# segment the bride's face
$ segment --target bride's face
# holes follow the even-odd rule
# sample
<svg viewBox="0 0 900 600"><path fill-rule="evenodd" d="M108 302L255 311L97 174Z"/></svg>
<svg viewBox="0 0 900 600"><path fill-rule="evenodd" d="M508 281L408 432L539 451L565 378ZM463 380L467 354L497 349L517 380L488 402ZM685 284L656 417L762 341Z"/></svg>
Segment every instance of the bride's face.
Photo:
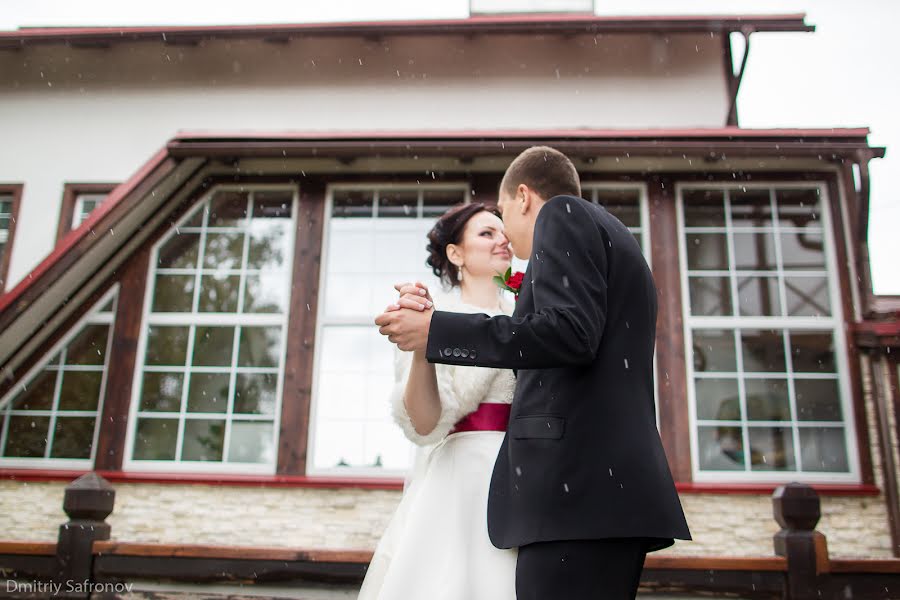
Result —
<svg viewBox="0 0 900 600"><path fill-rule="evenodd" d="M512 256L508 239L505 237L503 223L500 218L489 212L482 211L470 218L465 227L459 244L454 248L448 248L449 257L455 264L464 266L464 277L492 277L506 272L510 265Z"/></svg>

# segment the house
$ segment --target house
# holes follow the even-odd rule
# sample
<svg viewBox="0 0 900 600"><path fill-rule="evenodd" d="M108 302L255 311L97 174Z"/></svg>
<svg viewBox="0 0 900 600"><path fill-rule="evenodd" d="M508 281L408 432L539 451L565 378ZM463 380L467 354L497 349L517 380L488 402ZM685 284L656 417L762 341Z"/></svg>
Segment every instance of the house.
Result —
<svg viewBox="0 0 900 600"><path fill-rule="evenodd" d="M657 554L697 559L773 557L772 492L785 482L805 482L818 492L829 555L851 561L900 557L897 473L897 322L889 300L872 295L867 250L868 162L885 154L868 143L866 129L741 129L737 101L743 67L734 70L730 38L814 31L802 15L603 17L579 15L532 15L407 22L189 27L39 28L0 32L0 123L6 142L0 167L0 415L0 538L5 541L54 541L64 516L60 510L65 485L94 470L116 487L111 536L120 542L372 550L400 497L410 446L390 420L386 394L392 382L391 350L372 323L401 279L430 276L424 264L424 235L437 215L460 201L494 201L501 175L511 158L530 145L549 144L573 157L587 198L604 205L630 227L646 251L660 294L656 372L658 426L694 538Z"/></svg>

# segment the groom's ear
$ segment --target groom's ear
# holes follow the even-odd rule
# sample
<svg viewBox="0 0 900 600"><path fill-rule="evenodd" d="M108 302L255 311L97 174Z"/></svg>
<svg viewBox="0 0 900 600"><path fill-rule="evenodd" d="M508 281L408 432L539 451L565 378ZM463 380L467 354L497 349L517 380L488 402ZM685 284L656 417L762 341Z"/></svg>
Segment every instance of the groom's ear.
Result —
<svg viewBox="0 0 900 600"><path fill-rule="evenodd" d="M517 188L516 197L518 206L517 207L520 211L522 215L528 214L528 212L534 208L534 192L525 184L519 184Z"/></svg>

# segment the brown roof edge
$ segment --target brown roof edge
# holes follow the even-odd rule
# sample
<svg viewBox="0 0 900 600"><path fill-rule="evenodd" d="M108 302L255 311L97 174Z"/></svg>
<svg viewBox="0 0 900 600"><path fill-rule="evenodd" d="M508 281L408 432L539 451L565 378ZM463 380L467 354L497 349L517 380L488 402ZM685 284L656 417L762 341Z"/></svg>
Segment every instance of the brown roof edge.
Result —
<svg viewBox="0 0 900 600"><path fill-rule="evenodd" d="M328 131L224 132L212 131L180 132L166 146L173 156L203 155L220 158L278 156L300 157L315 156L357 156L361 153L400 154L411 152L436 154L452 152L470 155L479 155L516 152L531 145L550 144L562 149L591 155L620 154L667 156L685 154L708 156L715 158L768 154L799 156L842 157L862 153L881 158L886 149L870 146L867 140L869 130L865 128L789 129L743 129L736 127L706 129L606 130L593 129L533 130L384 131Z"/></svg>
<svg viewBox="0 0 900 600"><path fill-rule="evenodd" d="M0 323L4 322L4 313L12 306L14 310L17 300L43 277L50 276L49 270L57 263L83 239L89 236L96 225L144 181L154 176L157 172L170 170L172 161L165 147L155 153L127 180L113 189L102 203L75 229L68 232L57 244L51 253L46 257L7 293L0 295Z"/></svg>
<svg viewBox="0 0 900 600"><path fill-rule="evenodd" d="M21 27L16 30L0 31L0 49L13 49L31 45L68 43L73 44L107 44L151 40L169 43L182 43L215 38L248 38L283 39L298 36L342 36L397 35L540 33L630 33L765 32L813 32L816 26L805 24L805 13L794 14L663 16L609 16L553 14L497 16L475 16L463 19L437 19L351 22L193 26L162 25L158 26L42 27Z"/></svg>

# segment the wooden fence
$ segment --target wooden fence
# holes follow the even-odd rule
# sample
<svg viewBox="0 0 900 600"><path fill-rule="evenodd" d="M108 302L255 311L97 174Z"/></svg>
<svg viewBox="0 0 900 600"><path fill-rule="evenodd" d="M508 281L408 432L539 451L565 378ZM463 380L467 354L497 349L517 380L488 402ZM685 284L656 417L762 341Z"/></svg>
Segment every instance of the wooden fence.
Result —
<svg viewBox="0 0 900 600"><path fill-rule="evenodd" d="M246 585L311 581L343 583L361 582L372 555L371 551L199 545L130 543L111 540L111 527L104 521L113 512L115 491L105 479L91 471L66 487L63 506L69 520L60 526L57 543L0 541L0 572L9 580L56 582L59 587L54 598L89 598L87 590L95 590L136 579L193 583L232 582ZM900 559L870 560L837 560L829 558L825 536L815 529L820 517L820 500L815 490L803 484L793 483L778 488L773 495L773 514L781 529L774 537L774 555L770 557L688 557L648 555L641 581L641 591L727 595L731 597L792 600L855 599L900 599Z"/></svg>

